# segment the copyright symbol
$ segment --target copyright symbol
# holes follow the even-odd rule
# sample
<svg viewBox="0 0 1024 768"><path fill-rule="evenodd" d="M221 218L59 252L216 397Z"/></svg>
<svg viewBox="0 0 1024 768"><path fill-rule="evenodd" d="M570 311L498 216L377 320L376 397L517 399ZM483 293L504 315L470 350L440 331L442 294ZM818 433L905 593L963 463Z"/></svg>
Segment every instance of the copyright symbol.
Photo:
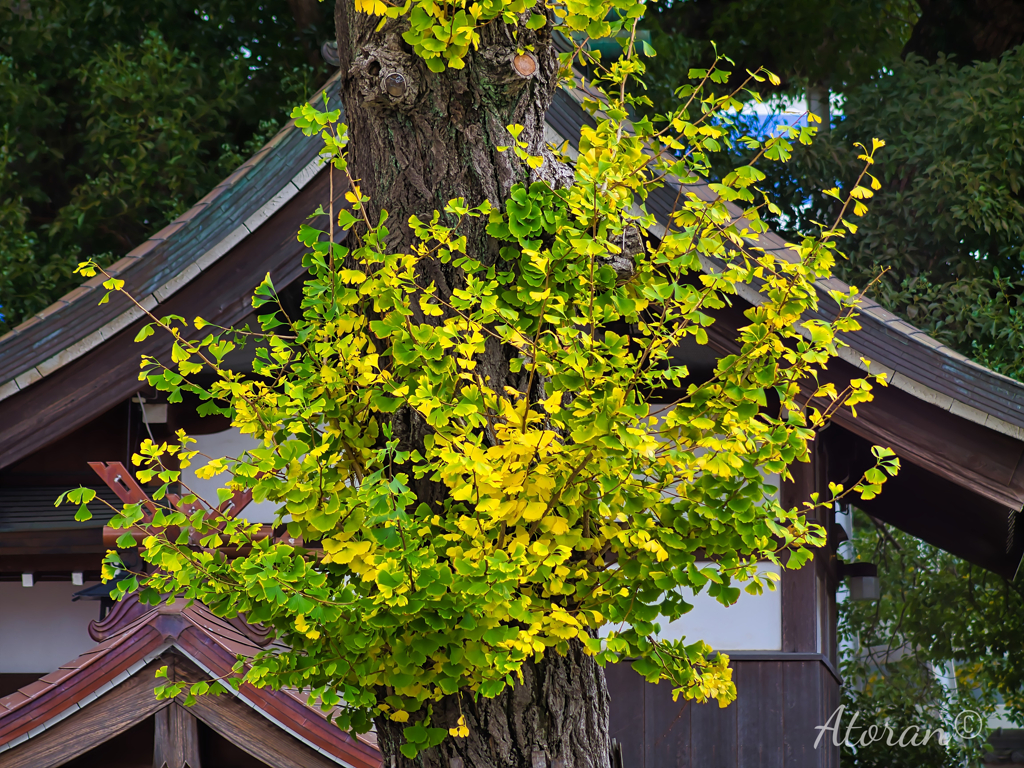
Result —
<svg viewBox="0 0 1024 768"><path fill-rule="evenodd" d="M984 726L984 722L982 716L977 712L973 710L963 710L956 716L953 727L956 733L963 739L968 740L975 738L980 734Z"/></svg>

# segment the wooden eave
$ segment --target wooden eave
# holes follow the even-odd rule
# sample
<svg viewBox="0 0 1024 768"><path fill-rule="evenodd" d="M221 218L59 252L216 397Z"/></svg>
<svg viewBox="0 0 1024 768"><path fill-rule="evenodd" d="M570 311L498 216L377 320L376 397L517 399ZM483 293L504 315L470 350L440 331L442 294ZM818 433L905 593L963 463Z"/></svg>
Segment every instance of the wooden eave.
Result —
<svg viewBox="0 0 1024 768"><path fill-rule="evenodd" d="M990 546L1005 551L997 567L989 556L980 559L989 567L1012 576L1024 553L1024 524L1013 526L1024 503L1021 461L1024 450L1024 385L980 366L864 298L860 304L860 330L847 336L848 345L831 369L840 380L863 374L864 368L888 374L890 389L859 410L860 419L838 418L840 426L867 440L894 447L903 458L983 499L988 514L1004 517L1002 540ZM294 239L299 225L327 195L326 171L318 173L320 139L307 139L291 124L191 210L113 266L129 290L157 314L202 315L221 325L232 325L248 313L247 297L268 270L280 287L301 275L301 246ZM133 340L142 312L119 296L98 308L100 281L95 278L0 339L0 469L67 434L136 391L139 355L168 356L169 344L158 334L137 345ZM548 139L578 145L581 128L594 122L580 107L581 92L558 91L547 117ZM679 186L671 183L651 194L646 207L659 220L651 234L662 237L681 193L693 193L706 200L714 196L706 185ZM751 244L785 258L795 258L791 246L772 232ZM847 289L838 279L819 282L822 317L834 310L827 291ZM718 327L727 335L746 323L740 312ZM749 285L740 292L747 305L764 299ZM336 77L325 86L336 99ZM725 351L732 342L725 338L715 349ZM977 554L961 555L979 562Z"/></svg>
<svg viewBox="0 0 1024 768"><path fill-rule="evenodd" d="M8 762L7 754L38 737L138 675L148 674L152 682L153 662L174 649L199 668L206 679L227 677L238 656L250 657L261 648L237 623L217 618L201 605L186 606L182 600L175 605L161 605L133 618L131 613L122 616L128 620L119 630L93 648L48 675L0 700L0 767ZM380 753L371 743L355 739L328 721L323 713L306 705L298 694L244 685L237 694L229 693L263 718L267 727L272 724L333 763L351 768L380 768Z"/></svg>

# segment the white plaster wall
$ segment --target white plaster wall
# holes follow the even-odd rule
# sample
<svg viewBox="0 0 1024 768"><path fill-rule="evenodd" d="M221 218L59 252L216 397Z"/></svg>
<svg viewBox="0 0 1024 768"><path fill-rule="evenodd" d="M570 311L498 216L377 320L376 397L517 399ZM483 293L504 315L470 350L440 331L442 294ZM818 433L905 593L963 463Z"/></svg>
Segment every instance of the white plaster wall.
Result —
<svg viewBox="0 0 1024 768"><path fill-rule="evenodd" d="M762 595L750 595L742 591L745 584L733 584L741 589L741 596L733 606L725 607L707 593L707 587L699 595L687 594L684 599L695 607L679 620L666 624L662 618L661 638L675 640L685 637L687 642L706 641L714 650L731 651L782 651L781 579L773 592L766 588ZM776 473L762 473L766 483L776 489L764 499L778 501L781 488L780 476ZM768 563L760 563L759 572L769 571L781 576L781 567ZM660 424L666 412L656 403L651 409ZM703 568L713 563L705 561L696 563L698 568ZM699 456L707 451L703 448L695 448L694 453ZM608 626L602 634L614 627Z"/></svg>
<svg viewBox="0 0 1024 768"><path fill-rule="evenodd" d="M777 582L775 591L766 590L760 595L751 595L742 591L744 584L736 584L741 590L740 598L733 606L725 607L707 593L707 587L698 595L688 595L685 599L695 607L680 619L663 625L659 638L676 640L685 637L689 643L704 639L714 650L731 651L750 650L782 651L781 585ZM769 563L760 563L759 571L781 574L781 568ZM697 566L702 569L712 563L698 561Z"/></svg>
<svg viewBox="0 0 1024 768"><path fill-rule="evenodd" d="M196 443L191 448L213 458L227 457L236 458L245 451L259 446L259 442L248 435L244 435L235 427L219 433L195 436ZM211 479L199 479L194 472L206 464L207 460L202 456L197 456L191 465L182 474L182 482L200 497L207 500L213 505L217 504L217 489L223 486L230 478L230 474L225 472ZM272 524L277 507L274 503L266 502L259 503L251 502L242 510L241 516L250 522Z"/></svg>
<svg viewBox="0 0 1024 768"><path fill-rule="evenodd" d="M40 582L31 587L23 587L20 582L0 582L0 673L18 673L47 674L91 648L96 643L88 635L88 623L99 618L99 603L95 601L71 601L72 594L89 586L95 582L78 587L68 582Z"/></svg>

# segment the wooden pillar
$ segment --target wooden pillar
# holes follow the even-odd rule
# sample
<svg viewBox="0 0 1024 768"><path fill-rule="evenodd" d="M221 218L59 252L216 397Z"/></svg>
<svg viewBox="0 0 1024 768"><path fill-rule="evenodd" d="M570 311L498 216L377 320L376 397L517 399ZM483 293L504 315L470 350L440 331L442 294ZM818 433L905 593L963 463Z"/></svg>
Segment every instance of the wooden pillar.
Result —
<svg viewBox="0 0 1024 768"><path fill-rule="evenodd" d="M197 719L177 702L173 702L168 706L157 712L155 718L154 759L154 768L201 768L199 752Z"/></svg>
<svg viewBox="0 0 1024 768"><path fill-rule="evenodd" d="M817 616L817 586L815 568L812 561L799 570L784 570L782 576L782 612L783 652L812 653L820 652ZM792 480L782 482L780 490L780 502L784 508L802 507L817 489L817 447L816 442L810 445L811 461L807 463L796 463L790 466ZM810 521L821 523L819 514L809 518Z"/></svg>
<svg viewBox="0 0 1024 768"><path fill-rule="evenodd" d="M819 726L824 726L839 703L839 684L834 672L834 639L835 635L834 584L828 572L834 567L831 541L798 571L785 570L782 575L783 687L785 765L838 768L840 751L825 737L815 746ZM780 501L785 508L802 507L814 492L823 493L828 486L827 465L823 452L823 441L820 435L810 446L811 462L791 465L792 480L782 484ZM829 530L832 526L833 510L820 508L807 518Z"/></svg>

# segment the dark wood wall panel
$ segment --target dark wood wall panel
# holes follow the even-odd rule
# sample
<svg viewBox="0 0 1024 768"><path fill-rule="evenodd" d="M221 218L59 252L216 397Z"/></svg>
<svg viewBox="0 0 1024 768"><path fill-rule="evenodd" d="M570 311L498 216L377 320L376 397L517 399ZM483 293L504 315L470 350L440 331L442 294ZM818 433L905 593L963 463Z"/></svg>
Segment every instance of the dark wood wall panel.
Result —
<svg viewBox="0 0 1024 768"><path fill-rule="evenodd" d="M784 738L784 768L834 768L826 763L827 753L813 747L818 733L814 726L825 724L823 713L825 705L822 673L823 663L811 661L786 662L783 666Z"/></svg>
<svg viewBox="0 0 1024 768"><path fill-rule="evenodd" d="M640 681L644 691L644 713L646 741L644 745L645 765L649 768L656 766L702 766L708 764L700 761L698 750L706 742L699 739L699 746L695 741L695 728L706 727L704 723L694 723L692 717L695 705L681 698L673 703L671 686L667 682L655 685ZM635 681L640 679L630 671Z"/></svg>
<svg viewBox="0 0 1024 768"><path fill-rule="evenodd" d="M840 705L840 686L830 671L823 666L820 670L822 678L822 686L824 693L824 707L820 724L824 725ZM832 739L827 739L823 737L819 748L825 755L824 765L828 768L839 768L840 748L834 744ZM815 731L815 740L820 732ZM831 733L825 735L831 736Z"/></svg>
<svg viewBox="0 0 1024 768"><path fill-rule="evenodd" d="M736 768L738 735L737 726L737 708L734 704L722 709L717 703L711 702L702 705L690 704L691 720L691 755L693 768ZM670 766L669 762L655 764L659 766Z"/></svg>
<svg viewBox="0 0 1024 768"><path fill-rule="evenodd" d="M645 700L646 690L643 682L627 662L605 667L606 680L610 695L610 737L622 744L623 756L623 768L645 768Z"/></svg>
<svg viewBox="0 0 1024 768"><path fill-rule="evenodd" d="M611 699L610 734L623 745L623 768L838 768L838 749L824 742L815 750L816 726L822 726L838 704L840 684L822 658L808 658L806 653L795 659L785 659L786 654L775 654L772 659L732 660L738 700L723 709L716 703L671 702L671 686L648 684L625 663L609 667L606 672Z"/></svg>
<svg viewBox="0 0 1024 768"><path fill-rule="evenodd" d="M776 661L758 662L734 662L734 679L736 683L738 696L734 706L737 710L737 733L738 739L737 766L782 766L784 761L784 746L783 742L784 720L783 702L780 693L783 689L783 663Z"/></svg>

